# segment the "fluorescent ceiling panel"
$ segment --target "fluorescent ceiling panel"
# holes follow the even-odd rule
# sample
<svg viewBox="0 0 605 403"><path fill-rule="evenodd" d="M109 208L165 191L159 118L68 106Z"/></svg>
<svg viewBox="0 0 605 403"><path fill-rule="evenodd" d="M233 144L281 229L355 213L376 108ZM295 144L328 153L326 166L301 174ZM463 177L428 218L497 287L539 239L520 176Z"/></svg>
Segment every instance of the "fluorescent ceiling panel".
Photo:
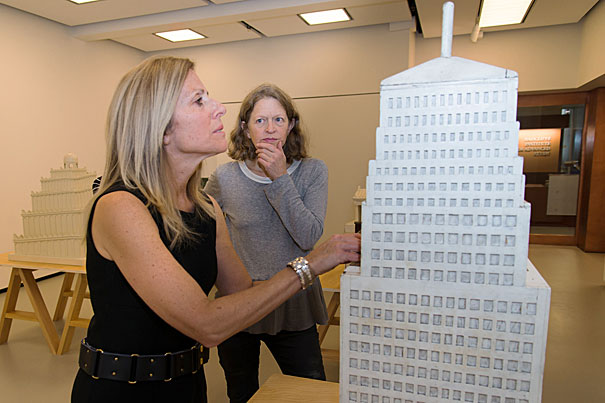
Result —
<svg viewBox="0 0 605 403"><path fill-rule="evenodd" d="M500 26L504 25L517 24L522 23L533 0L483 0L481 8L479 26L482 27Z"/></svg>
<svg viewBox="0 0 605 403"><path fill-rule="evenodd" d="M325 24L330 23L348 21L352 19L345 10L341 8L342 9L337 9L315 12L298 14L307 24L312 25Z"/></svg>
<svg viewBox="0 0 605 403"><path fill-rule="evenodd" d="M101 1L99 0L67 0L73 3L80 4L90 3L92 2Z"/></svg>
<svg viewBox="0 0 605 403"><path fill-rule="evenodd" d="M181 30L169 31L154 33L156 35L172 42L177 42L193 40L206 38L205 36L194 31L189 29L183 29Z"/></svg>

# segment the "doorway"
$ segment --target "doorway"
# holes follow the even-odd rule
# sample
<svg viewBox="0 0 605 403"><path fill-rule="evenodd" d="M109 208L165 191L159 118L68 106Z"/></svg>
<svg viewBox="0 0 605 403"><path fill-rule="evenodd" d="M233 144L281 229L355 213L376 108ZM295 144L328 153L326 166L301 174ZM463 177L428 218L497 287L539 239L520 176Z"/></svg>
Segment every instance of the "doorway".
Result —
<svg viewBox="0 0 605 403"><path fill-rule="evenodd" d="M526 180L525 191L525 199L531 203L530 236L530 243L569 245L577 245L576 229L578 221L583 148L586 116L586 93L567 93L569 94L519 95L517 118L520 124L519 139L519 155L524 157L524 172Z"/></svg>

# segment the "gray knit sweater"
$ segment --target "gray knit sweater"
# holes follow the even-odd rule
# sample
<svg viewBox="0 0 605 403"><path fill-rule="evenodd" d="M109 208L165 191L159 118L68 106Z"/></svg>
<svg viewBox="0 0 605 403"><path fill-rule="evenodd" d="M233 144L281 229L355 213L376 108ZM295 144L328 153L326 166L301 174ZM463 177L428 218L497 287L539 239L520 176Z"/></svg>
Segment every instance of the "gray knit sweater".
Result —
<svg viewBox="0 0 605 403"><path fill-rule="evenodd" d="M219 166L206 184L205 191L216 199L223 210L234 247L253 280L266 280L284 268L288 262L297 257L306 255L322 235L328 195L328 174L326 165L320 160L309 158L293 163L288 169L288 175L284 175L273 181L256 175L247 168L243 162L232 162ZM262 333L275 334L282 330L304 330L314 325L327 323L327 313L320 283L317 278L311 287L300 291L262 320L245 330L251 333Z"/></svg>

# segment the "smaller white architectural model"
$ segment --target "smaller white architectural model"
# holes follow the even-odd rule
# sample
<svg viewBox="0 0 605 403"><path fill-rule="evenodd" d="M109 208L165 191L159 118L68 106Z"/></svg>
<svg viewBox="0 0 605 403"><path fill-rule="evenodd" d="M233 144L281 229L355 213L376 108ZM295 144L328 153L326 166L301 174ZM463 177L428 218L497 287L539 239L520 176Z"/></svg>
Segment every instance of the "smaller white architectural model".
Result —
<svg viewBox="0 0 605 403"><path fill-rule="evenodd" d="M92 196L92 183L96 175L78 167L78 158L72 153L65 155L63 168L51 169L51 178L41 178L41 191L32 193L32 211L22 211L23 227L24 235L14 237L15 254L9 255L9 260L41 262L46 263L84 265L86 251L84 239L86 206Z"/></svg>

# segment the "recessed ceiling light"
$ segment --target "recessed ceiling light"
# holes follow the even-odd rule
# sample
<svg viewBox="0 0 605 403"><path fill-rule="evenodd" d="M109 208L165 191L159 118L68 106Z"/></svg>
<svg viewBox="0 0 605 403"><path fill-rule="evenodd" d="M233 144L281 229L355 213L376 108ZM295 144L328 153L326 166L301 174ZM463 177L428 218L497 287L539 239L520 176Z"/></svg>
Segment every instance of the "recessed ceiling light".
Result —
<svg viewBox="0 0 605 403"><path fill-rule="evenodd" d="M336 9L316 12L297 14L309 25L314 25L331 23L338 22L348 21L352 19L346 11L346 10L342 8L340 9Z"/></svg>
<svg viewBox="0 0 605 403"><path fill-rule="evenodd" d="M522 23L533 1L534 0L482 0L482 4L480 10L480 14L479 27L486 27L516 24Z"/></svg>
<svg viewBox="0 0 605 403"><path fill-rule="evenodd" d="M194 31L189 29L181 29L183 30L168 31L155 33L153 34L172 42L176 42L193 40L206 38L205 36Z"/></svg>
<svg viewBox="0 0 605 403"><path fill-rule="evenodd" d="M76 4L82 4L94 2L101 1L99 0L67 0L69 1Z"/></svg>

